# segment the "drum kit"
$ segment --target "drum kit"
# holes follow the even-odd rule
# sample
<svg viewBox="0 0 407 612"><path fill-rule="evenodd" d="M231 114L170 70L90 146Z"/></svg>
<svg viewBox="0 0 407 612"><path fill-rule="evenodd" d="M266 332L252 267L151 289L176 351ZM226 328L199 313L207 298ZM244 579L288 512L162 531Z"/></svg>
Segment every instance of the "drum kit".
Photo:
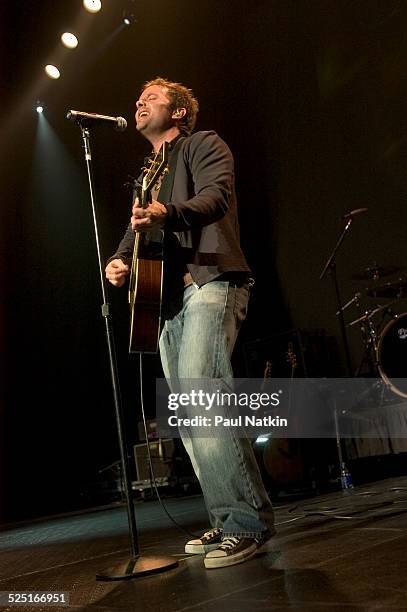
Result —
<svg viewBox="0 0 407 612"><path fill-rule="evenodd" d="M348 329L359 325L364 351L362 360L354 376L362 376L364 368L368 367L368 374L380 377L391 391L401 397L407 398L407 312L398 313L393 310L394 306L407 297L407 277L400 277L395 281L383 283L382 279L401 272L404 268L393 266L382 267L375 263L350 277L354 280L371 282L365 290L357 293L335 314L339 315L353 305L357 310L359 316L347 324ZM384 304L376 304L364 310L363 305L365 298L376 300L381 299L386 300Z"/></svg>

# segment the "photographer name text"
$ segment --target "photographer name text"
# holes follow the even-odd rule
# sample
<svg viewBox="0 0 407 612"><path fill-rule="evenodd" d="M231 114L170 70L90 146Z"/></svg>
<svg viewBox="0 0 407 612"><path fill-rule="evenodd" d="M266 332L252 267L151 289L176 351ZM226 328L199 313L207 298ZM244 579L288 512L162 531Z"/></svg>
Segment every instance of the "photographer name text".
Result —
<svg viewBox="0 0 407 612"><path fill-rule="evenodd" d="M288 419L277 416L267 415L261 417L250 415L240 415L234 418L228 418L218 415L212 417L197 415L190 418L180 418L175 415L171 415L168 419L168 425L172 427L202 427L206 428L213 427L273 427L277 428L284 427L288 427Z"/></svg>

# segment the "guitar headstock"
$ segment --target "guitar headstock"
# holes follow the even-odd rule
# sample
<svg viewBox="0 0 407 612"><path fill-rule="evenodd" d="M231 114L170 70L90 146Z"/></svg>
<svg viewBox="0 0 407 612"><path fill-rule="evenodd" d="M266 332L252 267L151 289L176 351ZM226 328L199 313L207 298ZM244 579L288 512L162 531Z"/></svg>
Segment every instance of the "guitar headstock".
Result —
<svg viewBox="0 0 407 612"><path fill-rule="evenodd" d="M268 359L265 364L265 368L264 370L263 377L264 381L269 378L271 378L272 374L273 362L272 363L271 359Z"/></svg>
<svg viewBox="0 0 407 612"><path fill-rule="evenodd" d="M286 351L287 362L291 365L292 373L296 369L298 365L296 353L295 354L293 342L289 341L287 347L287 353Z"/></svg>
<svg viewBox="0 0 407 612"><path fill-rule="evenodd" d="M168 164L169 152L169 142L164 142L159 150L155 156L151 161L143 177L142 189L145 194L150 192L150 191L157 182L163 175L167 169Z"/></svg>

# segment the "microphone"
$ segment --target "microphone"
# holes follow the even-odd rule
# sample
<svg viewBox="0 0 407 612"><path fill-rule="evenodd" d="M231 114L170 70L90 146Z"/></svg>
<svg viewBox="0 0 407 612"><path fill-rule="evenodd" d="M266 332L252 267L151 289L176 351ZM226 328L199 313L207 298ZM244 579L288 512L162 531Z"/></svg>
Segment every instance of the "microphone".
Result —
<svg viewBox="0 0 407 612"><path fill-rule="evenodd" d="M341 312L343 312L350 306L355 302L356 302L361 298L362 294L359 292L360 293L356 293L354 297L345 304L341 309L336 312L336 316L339 316Z"/></svg>
<svg viewBox="0 0 407 612"><path fill-rule="evenodd" d="M358 214L363 213L368 211L368 208L360 208L353 210L349 213L344 215L343 218L344 219L346 220L352 218Z"/></svg>
<svg viewBox="0 0 407 612"><path fill-rule="evenodd" d="M97 123L109 123L113 124L114 129L118 131L124 131L127 127L127 121L122 117L116 117L108 116L92 113L83 112L74 110L69 110L66 116L67 119L81 123L86 124L94 122Z"/></svg>

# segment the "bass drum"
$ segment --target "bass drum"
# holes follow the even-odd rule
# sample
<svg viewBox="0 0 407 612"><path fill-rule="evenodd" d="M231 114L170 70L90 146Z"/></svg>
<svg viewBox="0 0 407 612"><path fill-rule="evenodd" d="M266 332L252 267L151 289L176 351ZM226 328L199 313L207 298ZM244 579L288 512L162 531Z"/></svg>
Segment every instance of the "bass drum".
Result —
<svg viewBox="0 0 407 612"><path fill-rule="evenodd" d="M407 398L407 313L403 313L398 315L386 325L380 335L378 345L378 367L380 375L393 392L402 397Z"/></svg>

